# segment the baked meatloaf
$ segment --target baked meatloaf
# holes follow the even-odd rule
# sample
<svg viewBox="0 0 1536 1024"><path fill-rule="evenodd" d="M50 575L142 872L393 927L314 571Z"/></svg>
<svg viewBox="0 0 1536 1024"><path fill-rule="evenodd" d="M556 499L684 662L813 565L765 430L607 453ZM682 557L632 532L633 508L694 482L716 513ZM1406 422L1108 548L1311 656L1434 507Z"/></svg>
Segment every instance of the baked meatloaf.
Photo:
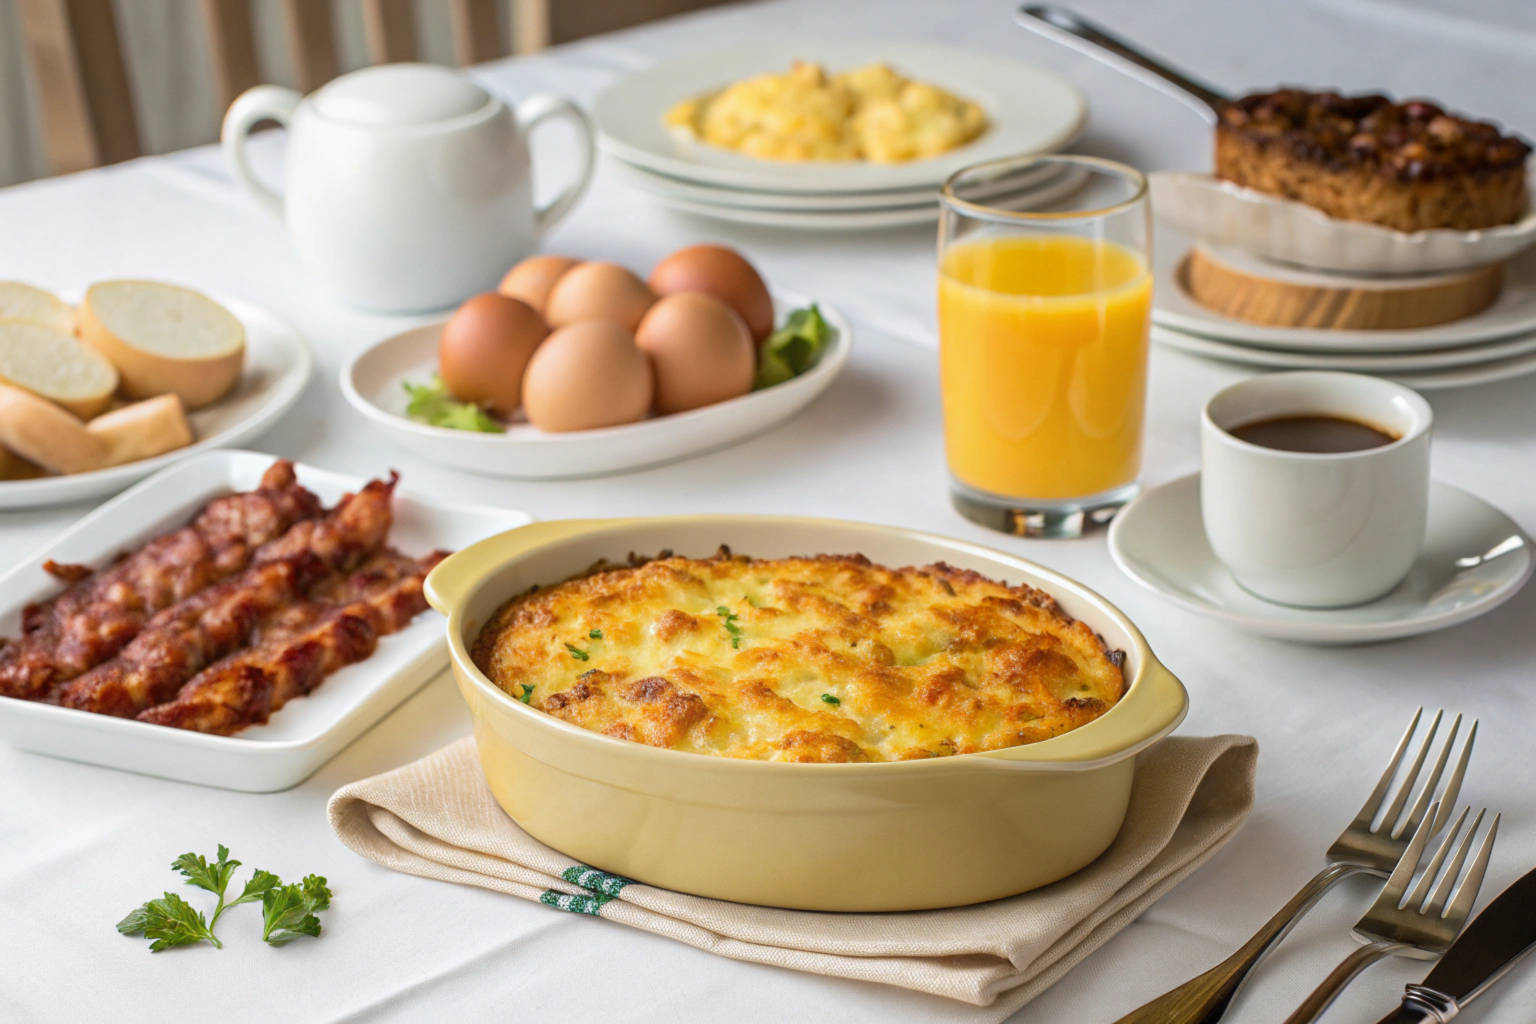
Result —
<svg viewBox="0 0 1536 1024"><path fill-rule="evenodd" d="M1524 217L1527 207L1525 163L1532 148L1522 139L1501 133L1496 126L1451 115L1432 103L1419 100L1397 103L1382 95L1350 96L1289 88L1245 96L1223 108L1216 131L1216 176L1256 190L1300 201L1340 219L1372 223L1406 232L1440 228L1468 230L1512 223Z"/></svg>
<svg viewBox="0 0 1536 1024"><path fill-rule="evenodd" d="M1010 586L944 564L889 570L858 555L753 560L722 549L714 558L662 557L625 566L601 565L589 575L515 597L497 612L473 645L472 660L498 687L531 707L580 727L617 738L696 754L792 762L862 762L919 759L992 750L1044 740L1089 723L1111 709L1125 692L1121 652L1109 650L1092 628L1068 616L1049 595L1025 585Z"/></svg>

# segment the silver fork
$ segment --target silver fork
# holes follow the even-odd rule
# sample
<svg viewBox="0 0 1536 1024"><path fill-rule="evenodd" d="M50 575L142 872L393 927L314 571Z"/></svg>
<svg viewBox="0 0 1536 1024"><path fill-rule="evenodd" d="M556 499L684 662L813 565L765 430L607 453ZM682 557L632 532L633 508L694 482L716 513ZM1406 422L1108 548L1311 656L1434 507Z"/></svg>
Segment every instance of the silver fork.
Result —
<svg viewBox="0 0 1536 1024"><path fill-rule="evenodd" d="M1473 722L1433 815L1426 816L1450 757L1463 718L1458 713L1411 807L1408 803L1428 759L1444 713L1437 711L1417 752L1395 791L1392 786L1423 715L1420 707L1400 741L1387 768L1361 810L1326 853L1327 865L1229 959L1122 1017L1116 1024L1210 1024L1221 1019L1255 964L1284 937L1304 913L1341 879L1363 872L1387 877L1395 868L1413 836L1427 823L1429 838L1445 825L1460 789L1475 740L1478 722ZM1382 825L1371 828L1379 816Z"/></svg>
<svg viewBox="0 0 1536 1024"><path fill-rule="evenodd" d="M1418 959L1435 960L1449 948L1466 922L1476 900L1496 838L1500 817L1496 813L1472 862L1458 886L1457 880L1487 809L1480 810L1458 844L1457 840L1470 808L1464 808L1447 834L1404 903L1404 899L1431 836L1430 823L1421 824L1374 904L1354 926L1353 935L1365 945L1348 956L1284 1023L1310 1024L1323 1014L1345 987L1370 964L1393 954ZM1452 859L1441 875L1441 871L1448 854Z"/></svg>

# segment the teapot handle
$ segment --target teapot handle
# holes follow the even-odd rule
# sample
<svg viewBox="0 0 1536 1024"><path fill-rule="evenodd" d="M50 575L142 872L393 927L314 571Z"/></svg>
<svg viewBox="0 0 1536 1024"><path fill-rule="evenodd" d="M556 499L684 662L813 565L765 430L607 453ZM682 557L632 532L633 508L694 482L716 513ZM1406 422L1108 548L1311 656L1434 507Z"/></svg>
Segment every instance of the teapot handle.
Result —
<svg viewBox="0 0 1536 1024"><path fill-rule="evenodd" d="M566 119L576 127L580 138L579 170L574 180L551 201L535 209L535 229L541 236L562 219L580 198L589 184L594 171L595 159L594 128L586 113L566 98L541 92L524 100L515 107L515 118L526 138L538 124L550 119Z"/></svg>
<svg viewBox="0 0 1536 1024"><path fill-rule="evenodd" d="M256 124L264 120L274 120L287 129L295 110L303 97L298 91L278 86L263 85L246 90L231 104L223 120L221 132L221 147L236 177L255 198L280 218L284 213L282 197L257 179L250 166L245 147L246 140Z"/></svg>

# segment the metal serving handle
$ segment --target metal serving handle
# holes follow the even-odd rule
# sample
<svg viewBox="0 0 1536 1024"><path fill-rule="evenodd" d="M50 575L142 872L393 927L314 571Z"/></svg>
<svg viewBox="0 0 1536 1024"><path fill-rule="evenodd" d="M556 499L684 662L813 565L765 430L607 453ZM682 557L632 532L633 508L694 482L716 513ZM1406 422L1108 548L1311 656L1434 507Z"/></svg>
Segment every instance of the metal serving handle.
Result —
<svg viewBox="0 0 1536 1024"><path fill-rule="evenodd" d="M1222 91L1191 77L1109 33L1066 8L1048 4L1029 4L1019 8L1017 19L1023 27L1052 39L1125 73L1185 103L1213 125L1216 121L1218 111L1232 98Z"/></svg>

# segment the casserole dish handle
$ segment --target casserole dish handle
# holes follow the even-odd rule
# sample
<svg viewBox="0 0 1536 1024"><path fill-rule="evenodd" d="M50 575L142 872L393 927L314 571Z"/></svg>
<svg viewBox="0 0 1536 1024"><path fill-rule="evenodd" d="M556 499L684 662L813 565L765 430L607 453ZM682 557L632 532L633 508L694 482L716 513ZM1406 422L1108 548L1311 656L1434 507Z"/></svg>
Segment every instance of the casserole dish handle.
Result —
<svg viewBox="0 0 1536 1024"><path fill-rule="evenodd" d="M1173 731L1183 721L1188 709L1188 694L1180 680L1144 648L1146 660L1136 684L1110 711L1089 725L1041 742L1012 747L976 755L975 764L986 768L1061 771L1092 770L1137 754Z"/></svg>
<svg viewBox="0 0 1536 1024"><path fill-rule="evenodd" d="M545 544L623 522L623 519L581 519L532 523L482 540L456 552L437 565L429 574L424 583L424 592L430 606L447 616L457 607L484 576L483 567L489 564L498 564Z"/></svg>

